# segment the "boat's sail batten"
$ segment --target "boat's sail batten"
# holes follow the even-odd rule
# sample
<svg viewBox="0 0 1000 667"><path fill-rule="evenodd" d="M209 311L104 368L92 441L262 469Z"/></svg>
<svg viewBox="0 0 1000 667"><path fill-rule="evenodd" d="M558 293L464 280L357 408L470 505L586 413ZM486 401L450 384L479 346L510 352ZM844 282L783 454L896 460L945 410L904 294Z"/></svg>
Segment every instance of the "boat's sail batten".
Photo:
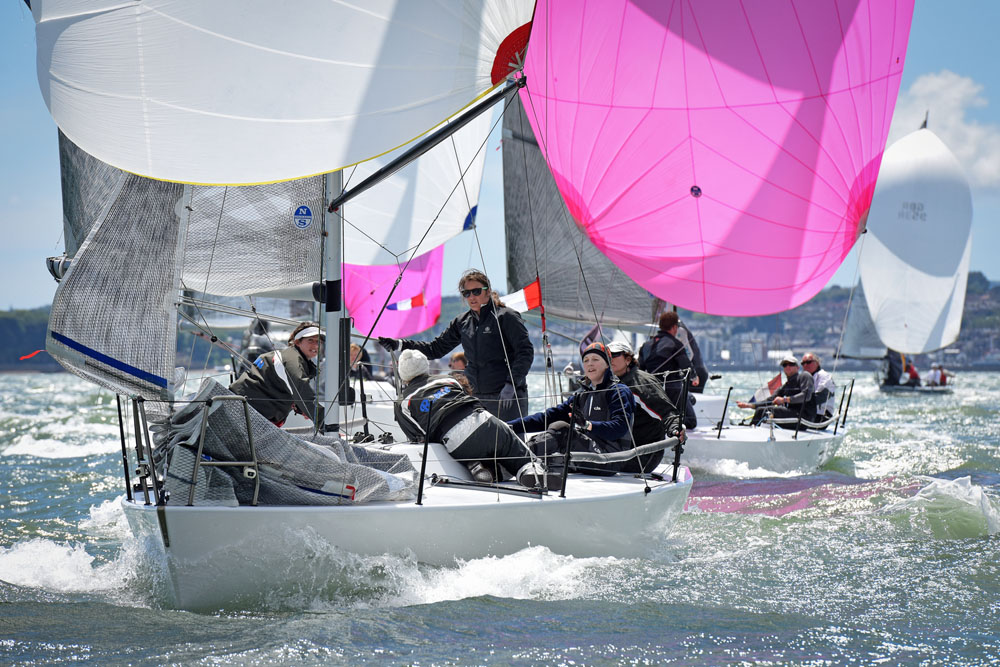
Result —
<svg viewBox="0 0 1000 667"><path fill-rule="evenodd" d="M505 112L503 128L504 206L506 232L508 289L516 292L539 277L546 314L570 320L589 322L597 321L609 327L645 326L653 321L653 297L604 256L577 225L569 213L542 155L520 100L515 98Z"/></svg>
<svg viewBox="0 0 1000 667"><path fill-rule="evenodd" d="M183 186L129 176L106 216L94 225L56 293L50 314L46 348L67 371L121 394L141 396L151 401L172 398L176 341L176 298L180 274L179 267L181 228L176 206L182 195Z"/></svg>
<svg viewBox="0 0 1000 667"><path fill-rule="evenodd" d="M639 284L666 301L711 314L745 316L784 311L802 303L823 288L852 247L869 206L902 74L913 4L912 0L797 0L780 4L725 1L711 3L539 0L525 66L528 86L520 93L536 136L569 210L594 244Z"/></svg>

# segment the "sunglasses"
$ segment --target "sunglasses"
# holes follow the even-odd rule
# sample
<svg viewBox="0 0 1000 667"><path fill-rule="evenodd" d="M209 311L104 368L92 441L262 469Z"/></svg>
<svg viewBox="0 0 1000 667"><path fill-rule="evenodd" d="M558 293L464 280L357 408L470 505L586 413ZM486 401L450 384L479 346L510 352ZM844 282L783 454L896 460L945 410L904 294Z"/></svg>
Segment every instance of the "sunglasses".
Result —
<svg viewBox="0 0 1000 667"><path fill-rule="evenodd" d="M625 356L624 352L618 351L620 352L613 352L611 355L612 358L616 358Z"/></svg>
<svg viewBox="0 0 1000 667"><path fill-rule="evenodd" d="M803 365L806 364L818 363L817 360L813 359L808 359L810 360L803 360Z"/></svg>
<svg viewBox="0 0 1000 667"><path fill-rule="evenodd" d="M782 366L783 368L793 366L791 367L797 366L797 364L791 363L783 363Z"/></svg>
<svg viewBox="0 0 1000 667"><path fill-rule="evenodd" d="M484 292L486 288L482 287L479 287L466 290L461 290L460 293L463 298L467 298L470 296L479 296Z"/></svg>

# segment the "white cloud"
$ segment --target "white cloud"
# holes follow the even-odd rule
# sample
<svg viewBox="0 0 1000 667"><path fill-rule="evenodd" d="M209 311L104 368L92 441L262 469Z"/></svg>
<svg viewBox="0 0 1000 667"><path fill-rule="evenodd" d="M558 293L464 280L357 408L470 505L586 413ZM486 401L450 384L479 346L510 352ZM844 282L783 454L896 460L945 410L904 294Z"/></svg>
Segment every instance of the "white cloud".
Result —
<svg viewBox="0 0 1000 667"><path fill-rule="evenodd" d="M973 188L1000 191L1000 125L984 124L966 117L967 109L989 107L989 102L983 95L984 87L972 79L947 70L921 75L907 90L900 93L894 114L889 139L890 143L917 129L923 121L925 113L929 112L929 127L952 151L965 169Z"/></svg>

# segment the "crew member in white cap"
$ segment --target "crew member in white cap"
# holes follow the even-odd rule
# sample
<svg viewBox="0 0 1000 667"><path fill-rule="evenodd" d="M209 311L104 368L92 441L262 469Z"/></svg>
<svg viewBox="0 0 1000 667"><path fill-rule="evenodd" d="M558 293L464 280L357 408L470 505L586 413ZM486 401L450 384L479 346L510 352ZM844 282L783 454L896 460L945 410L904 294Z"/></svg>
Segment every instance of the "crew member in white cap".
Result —
<svg viewBox="0 0 1000 667"><path fill-rule="evenodd" d="M423 442L426 437L431 442L442 442L453 457L467 466L477 481L489 483L502 480L508 476L517 476L518 482L528 486L541 485L542 479L534 474L542 469L532 467L528 448L509 426L485 410L479 399L467 392L459 381L448 375L429 375L429 364L425 355L418 350L406 349L400 355L398 361L398 376L405 383L394 409L397 423L412 442Z"/></svg>
<svg viewBox="0 0 1000 667"><path fill-rule="evenodd" d="M781 367L786 376L785 383L773 394L761 403L737 402L739 408L756 408L751 423L756 424L762 420L769 407L773 407L773 415L775 419L797 418L801 415L802 420L814 422L816 417L815 404L813 400L814 384L812 376L808 373L799 373L799 362L793 355L786 355L781 362ZM795 429L796 424L787 424L783 427Z"/></svg>
<svg viewBox="0 0 1000 667"><path fill-rule="evenodd" d="M279 351L270 351L259 356L250 368L246 371L230 386L230 390L247 398L251 406L274 424L281 426L292 409L318 424L323 425L324 410L322 405L317 405L315 393L312 384L317 375L317 367L314 361L319 352L321 332L314 322L303 322L296 327L290 335L288 347Z"/></svg>

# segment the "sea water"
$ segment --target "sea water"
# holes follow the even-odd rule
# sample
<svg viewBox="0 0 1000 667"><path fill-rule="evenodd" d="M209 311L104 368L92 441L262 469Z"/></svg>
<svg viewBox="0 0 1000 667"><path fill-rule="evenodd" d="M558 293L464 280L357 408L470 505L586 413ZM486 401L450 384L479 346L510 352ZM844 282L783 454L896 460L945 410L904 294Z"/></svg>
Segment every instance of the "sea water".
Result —
<svg viewBox="0 0 1000 667"><path fill-rule="evenodd" d="M681 664L685 665L990 664L1000 658L1000 374L963 373L951 396L882 395L867 374L858 379L850 406L847 435L836 457L818 473L781 476L735 466L697 473L689 504L662 553L652 559L572 558L536 546L506 557L457 562L447 567L430 567L401 556L359 557L306 538L288 547L285 584L258 590L249 580L247 596L231 607L202 614L169 608L164 566L146 545L132 537L117 501L124 491L115 397L69 375L0 375L0 664L97 663L324 664ZM748 396L763 378L758 373L729 373L708 391Z"/></svg>

